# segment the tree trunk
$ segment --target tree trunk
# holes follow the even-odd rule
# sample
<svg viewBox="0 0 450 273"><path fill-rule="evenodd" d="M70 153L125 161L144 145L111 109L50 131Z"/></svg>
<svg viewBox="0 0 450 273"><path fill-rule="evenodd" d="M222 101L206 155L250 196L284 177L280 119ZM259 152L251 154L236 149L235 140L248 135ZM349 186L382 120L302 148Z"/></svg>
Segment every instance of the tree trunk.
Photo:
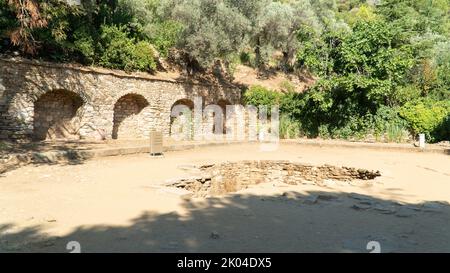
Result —
<svg viewBox="0 0 450 273"><path fill-rule="evenodd" d="M260 45L261 47L260 37L258 37L256 42L255 53L255 64L257 68L260 68L261 66L261 54Z"/></svg>

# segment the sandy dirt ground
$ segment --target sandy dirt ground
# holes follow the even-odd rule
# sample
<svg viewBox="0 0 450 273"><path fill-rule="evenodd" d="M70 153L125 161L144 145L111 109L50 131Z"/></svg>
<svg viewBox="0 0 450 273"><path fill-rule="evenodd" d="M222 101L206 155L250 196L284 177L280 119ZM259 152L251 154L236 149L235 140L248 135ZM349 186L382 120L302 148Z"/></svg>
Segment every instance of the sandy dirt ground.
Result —
<svg viewBox="0 0 450 273"><path fill-rule="evenodd" d="M233 144L166 153L164 158L152 158L146 154L98 159L71 164L26 166L0 176L0 252L70 252L66 248L68 241L80 242L82 252L369 252L366 247L369 241L379 241L382 252L450 252L450 156L441 154L407 153L359 149L307 147L299 145L283 144L274 152L260 152L258 144ZM383 175L370 182L330 182L322 186L313 185L259 184L239 192L217 197L188 199L162 185L166 180L190 176L181 166L208 164L229 161L262 159L283 160L316 165L327 164L377 170Z"/></svg>

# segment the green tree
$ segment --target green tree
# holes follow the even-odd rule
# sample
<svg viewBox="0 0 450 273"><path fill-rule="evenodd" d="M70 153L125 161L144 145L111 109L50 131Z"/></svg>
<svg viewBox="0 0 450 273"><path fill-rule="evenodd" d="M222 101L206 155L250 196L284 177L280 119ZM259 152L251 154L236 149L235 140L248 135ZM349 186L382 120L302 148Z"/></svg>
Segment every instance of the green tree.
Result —
<svg viewBox="0 0 450 273"><path fill-rule="evenodd" d="M245 35L249 27L249 21L235 8L228 6L225 1L207 0L196 0L192 1L182 0L172 0L167 4L170 15L170 19L178 22L183 26L177 46L189 55L190 59L196 61L203 67L208 67L217 59L227 59L234 53L240 50L245 40Z"/></svg>

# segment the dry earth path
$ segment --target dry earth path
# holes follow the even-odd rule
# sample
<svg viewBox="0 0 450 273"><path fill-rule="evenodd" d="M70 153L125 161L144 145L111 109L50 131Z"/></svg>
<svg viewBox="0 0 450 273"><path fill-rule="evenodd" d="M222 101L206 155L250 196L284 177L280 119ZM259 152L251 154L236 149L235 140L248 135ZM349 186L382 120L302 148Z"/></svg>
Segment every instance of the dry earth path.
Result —
<svg viewBox="0 0 450 273"><path fill-rule="evenodd" d="M373 150L304 146L284 143L274 152L260 152L258 144L240 144L206 147L191 150L168 152L164 158L152 158L145 154L94 159L73 164L26 166L0 175L0 252L67 252L66 245L69 241L79 241L83 252L229 252L368 252L365 247L369 241L380 241L382 252L420 252L450 251L450 156L442 154L380 151ZM380 171L382 175L371 182L336 183L330 182L320 185L289 185L281 183L263 183L238 192L218 197L185 199L175 190L167 190L161 185L167 180L191 175L183 166L210 164L230 161L269 160L288 160L298 163L354 167Z"/></svg>

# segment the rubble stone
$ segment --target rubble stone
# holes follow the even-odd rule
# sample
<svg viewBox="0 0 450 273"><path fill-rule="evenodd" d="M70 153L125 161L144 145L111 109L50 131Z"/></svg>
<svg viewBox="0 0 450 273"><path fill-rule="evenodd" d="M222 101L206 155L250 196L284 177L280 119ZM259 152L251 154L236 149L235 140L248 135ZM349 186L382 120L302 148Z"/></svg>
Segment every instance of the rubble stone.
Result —
<svg viewBox="0 0 450 273"><path fill-rule="evenodd" d="M194 192L194 197L199 197L220 195L245 189L252 185L263 183L270 183L275 184L282 183L294 185L304 184L304 181L310 181L315 184L321 186L324 180L350 181L355 180L365 180L372 179L380 175L379 171L359 170L354 168L344 167L337 167L328 165L318 166L314 166L285 161L280 161L262 160L260 161L249 161L229 162L213 165L200 166L198 169L203 173L201 176L193 176L176 180L171 180L166 185L185 189ZM329 201L337 198L332 195L326 195L324 194L316 198ZM366 197L354 195L354 198L358 198L362 201ZM295 197L285 192L284 197ZM364 178L359 174L364 172Z"/></svg>

